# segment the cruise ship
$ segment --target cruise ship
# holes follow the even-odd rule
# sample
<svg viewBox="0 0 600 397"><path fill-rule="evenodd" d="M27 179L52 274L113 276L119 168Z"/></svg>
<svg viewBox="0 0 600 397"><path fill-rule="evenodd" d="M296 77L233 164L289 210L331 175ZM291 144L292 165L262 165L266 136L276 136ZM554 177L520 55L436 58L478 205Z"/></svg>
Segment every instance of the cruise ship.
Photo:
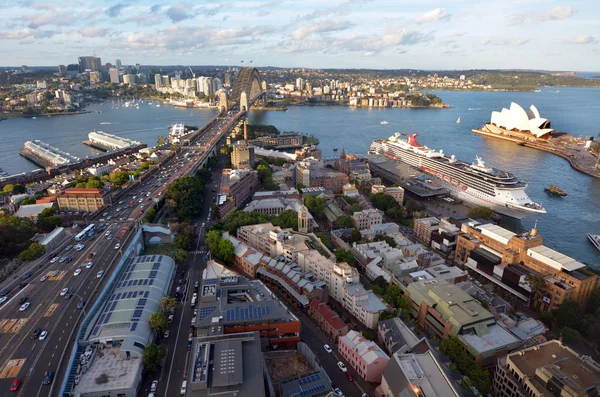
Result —
<svg viewBox="0 0 600 397"><path fill-rule="evenodd" d="M510 173L487 166L480 157L476 157L476 163L470 164L457 159L453 155L449 157L445 156L442 150L437 151L418 143L417 138L418 134L401 134L408 139L403 139L398 132L386 140L375 140L369 149L369 153L383 155L414 167L428 174L438 183L449 190L451 195L466 202L481 206L485 206L503 214L520 219L529 215L547 213L543 206L533 202L528 196L525 191L527 184L517 179Z"/></svg>

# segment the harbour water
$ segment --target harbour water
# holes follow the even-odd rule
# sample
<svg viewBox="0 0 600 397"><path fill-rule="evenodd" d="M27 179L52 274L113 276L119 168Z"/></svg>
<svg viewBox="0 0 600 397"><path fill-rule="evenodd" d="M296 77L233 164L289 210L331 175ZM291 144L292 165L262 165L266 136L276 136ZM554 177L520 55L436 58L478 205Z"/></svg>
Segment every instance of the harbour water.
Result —
<svg viewBox="0 0 600 397"><path fill-rule="evenodd" d="M545 244L575 258L600 268L600 253L586 240L587 233L600 234L600 180L578 173L564 160L550 154L523 147L504 141L475 135L470 131L489 120L491 111L507 107L514 101L525 107L535 103L543 117L551 120L553 128L579 136L597 135L600 110L600 90L560 87L558 94L556 89L544 88L538 93L440 91L435 93L453 107L449 109L365 109L345 107L291 107L287 112L251 111L250 123L272 124L283 131L296 131L317 136L325 157L340 155L332 149L345 147L346 152L365 154L373 139L384 139L395 132L410 133L419 132L419 142L471 163L478 154L490 165L513 173L529 183L528 194L534 201L543 203L549 214L523 219L523 228L531 228L537 219L539 233L544 236ZM17 154L26 140L39 139L80 157L88 155L94 151L81 143L90 131L100 130L154 145L160 135L167 136L169 126L177 122L200 126L214 116L216 110L176 108L164 105L158 108L143 103L138 110L134 107L115 109L112 101L87 108L93 113L69 116L41 117L35 119L11 119L0 122L0 167L11 174L37 168ZM544 192L544 187L555 184L567 192L567 197L553 197ZM382 120L388 121L389 125L380 125ZM460 116L461 124L455 123Z"/></svg>

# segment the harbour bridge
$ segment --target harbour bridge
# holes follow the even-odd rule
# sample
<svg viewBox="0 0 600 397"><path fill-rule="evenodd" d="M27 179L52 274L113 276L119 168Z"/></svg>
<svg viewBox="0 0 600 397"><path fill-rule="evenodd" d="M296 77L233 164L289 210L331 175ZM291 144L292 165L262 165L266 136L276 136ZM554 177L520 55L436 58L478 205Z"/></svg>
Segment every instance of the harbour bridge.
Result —
<svg viewBox="0 0 600 397"><path fill-rule="evenodd" d="M225 97L225 93L221 93L220 103L221 110L226 110L237 104L238 104L241 111L247 111L258 99L262 98L264 104L266 101L266 82L261 82L259 71L253 67L244 67L237 73L228 102ZM227 109L223 104L227 103Z"/></svg>

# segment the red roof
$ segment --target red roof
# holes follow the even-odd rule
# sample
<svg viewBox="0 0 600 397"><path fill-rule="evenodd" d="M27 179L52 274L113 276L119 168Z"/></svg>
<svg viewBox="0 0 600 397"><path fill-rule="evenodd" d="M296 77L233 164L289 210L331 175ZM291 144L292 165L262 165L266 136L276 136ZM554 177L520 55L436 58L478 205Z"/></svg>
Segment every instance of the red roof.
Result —
<svg viewBox="0 0 600 397"><path fill-rule="evenodd" d="M318 299L313 299L310 304L312 308L316 310L332 327L339 330L347 326L339 317L338 314L325 304L320 302Z"/></svg>
<svg viewBox="0 0 600 397"><path fill-rule="evenodd" d="M36 204L40 204L51 203L56 201L57 197L56 195L54 195L50 196L44 197L38 200L36 200Z"/></svg>
<svg viewBox="0 0 600 397"><path fill-rule="evenodd" d="M66 190L65 189L64 193L69 194L102 194L102 190L97 188L70 188Z"/></svg>

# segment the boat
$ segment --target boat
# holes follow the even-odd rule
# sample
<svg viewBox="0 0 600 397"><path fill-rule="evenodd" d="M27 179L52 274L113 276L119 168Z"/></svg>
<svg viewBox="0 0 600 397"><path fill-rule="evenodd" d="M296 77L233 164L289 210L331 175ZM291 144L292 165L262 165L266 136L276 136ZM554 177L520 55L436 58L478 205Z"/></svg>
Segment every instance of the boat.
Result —
<svg viewBox="0 0 600 397"><path fill-rule="evenodd" d="M383 125L387 125L390 123L384 120L383 122L382 120L380 124Z"/></svg>
<svg viewBox="0 0 600 397"><path fill-rule="evenodd" d="M418 134L403 134L407 139L401 138L400 133L397 133L385 140L374 140L370 147L369 153L385 156L416 168L430 176L443 187L447 189L451 196L475 205L488 207L499 213L520 219L530 215L547 213L542 205L534 202L529 198L525 191L527 184L508 172L487 166L480 156L476 156L476 162L472 164L459 160L453 155L449 157L445 156L442 150L437 151L420 144L417 140Z"/></svg>
<svg viewBox="0 0 600 397"><path fill-rule="evenodd" d="M559 186L553 185L547 186L549 187L544 188L544 191L552 195L559 196L567 196L567 193L563 190L558 187Z"/></svg>
<svg viewBox="0 0 600 397"><path fill-rule="evenodd" d="M335 147L334 146L333 151L337 151L338 149L339 148Z"/></svg>
<svg viewBox="0 0 600 397"><path fill-rule="evenodd" d="M461 122L460 116L459 116L456 122L458 124L462 123Z"/></svg>
<svg viewBox="0 0 600 397"><path fill-rule="evenodd" d="M32 116L32 120L36 120L38 118L34 116L33 118Z"/></svg>
<svg viewBox="0 0 600 397"><path fill-rule="evenodd" d="M600 250L600 235L596 235L588 234L588 238L592 243L594 245L596 249Z"/></svg>
<svg viewBox="0 0 600 397"><path fill-rule="evenodd" d="M172 138L179 137L185 135L185 127L183 123L179 123L172 125L170 128L170 132L169 136Z"/></svg>

